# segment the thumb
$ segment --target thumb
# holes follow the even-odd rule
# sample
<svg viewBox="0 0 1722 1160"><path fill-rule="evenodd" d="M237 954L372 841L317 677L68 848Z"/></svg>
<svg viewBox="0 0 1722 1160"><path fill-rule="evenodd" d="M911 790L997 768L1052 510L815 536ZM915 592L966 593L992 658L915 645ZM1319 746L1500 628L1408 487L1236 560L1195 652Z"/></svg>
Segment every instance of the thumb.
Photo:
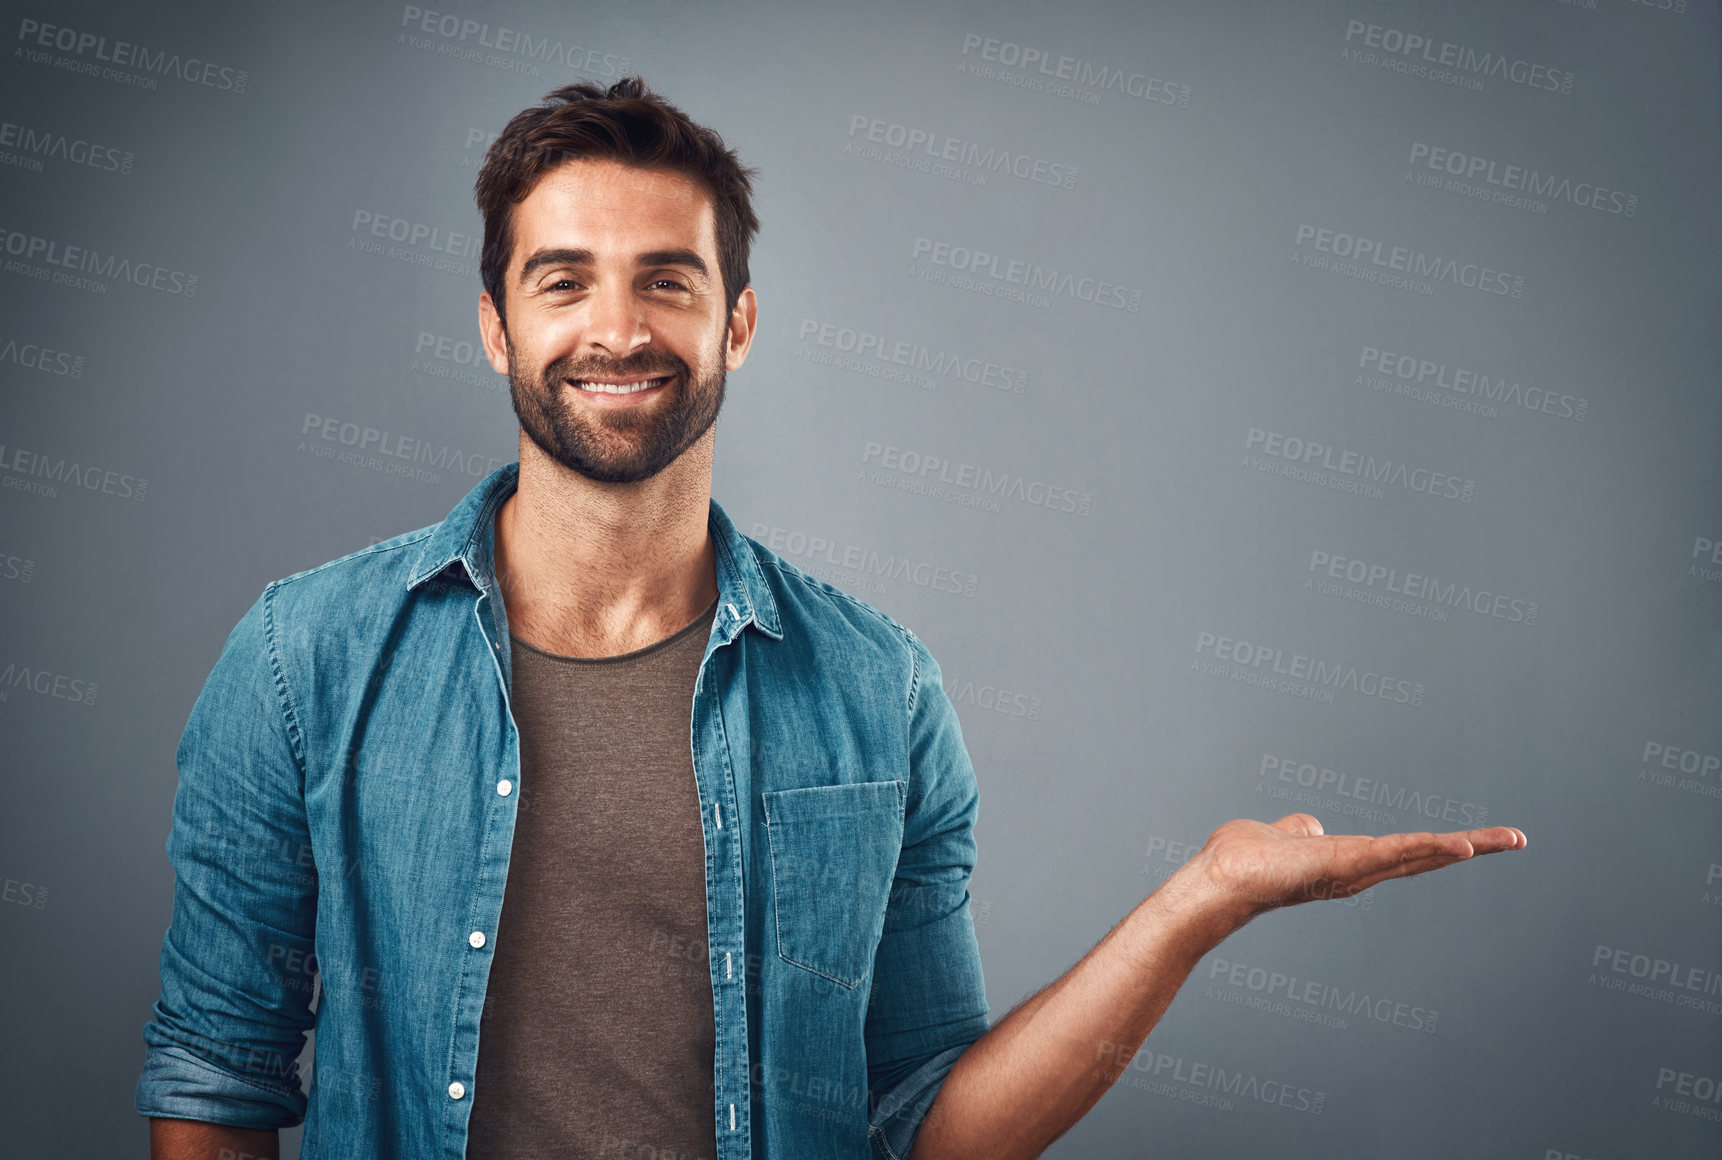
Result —
<svg viewBox="0 0 1722 1160"><path fill-rule="evenodd" d="M1286 816L1272 823L1273 827L1295 836L1320 836L1325 832L1318 819L1306 813L1296 813Z"/></svg>

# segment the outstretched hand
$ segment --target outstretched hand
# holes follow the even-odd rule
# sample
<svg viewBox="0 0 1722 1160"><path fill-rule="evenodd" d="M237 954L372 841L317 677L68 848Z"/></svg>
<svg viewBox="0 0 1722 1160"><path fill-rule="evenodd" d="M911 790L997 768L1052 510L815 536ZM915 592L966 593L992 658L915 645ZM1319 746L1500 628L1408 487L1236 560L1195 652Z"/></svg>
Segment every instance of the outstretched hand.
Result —
<svg viewBox="0 0 1722 1160"><path fill-rule="evenodd" d="M1036 1158L1095 1105L1139 1057L1139 1050L1199 961L1239 927L1264 911L1317 899L1349 897L1389 878L1413 875L1477 856L1526 846L1524 832L1506 826L1451 833L1402 833L1379 837L1326 835L1315 817L1297 812L1270 824L1249 820L1227 821L1177 872L1133 909L1069 971L1022 1002L966 1049L947 1077L919 1132L911 1158L971 1156Z"/></svg>
<svg viewBox="0 0 1722 1160"><path fill-rule="evenodd" d="M1485 854L1524 848L1527 836L1516 828L1503 826L1449 833L1403 833L1381 836L1327 835L1316 817L1296 812L1270 824L1244 819L1230 821L1216 829L1188 867L1235 912L1240 923L1268 910L1314 900L1347 898L1387 879L1415 875Z"/></svg>

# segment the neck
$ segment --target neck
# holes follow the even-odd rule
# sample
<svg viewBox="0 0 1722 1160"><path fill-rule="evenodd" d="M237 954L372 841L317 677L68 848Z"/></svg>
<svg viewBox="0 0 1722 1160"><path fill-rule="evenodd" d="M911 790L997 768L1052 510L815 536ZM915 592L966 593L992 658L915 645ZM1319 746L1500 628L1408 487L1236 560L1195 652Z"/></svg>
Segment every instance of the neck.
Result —
<svg viewBox="0 0 1722 1160"><path fill-rule="evenodd" d="M596 483L549 458L522 431L518 489L499 508L495 530L495 564L510 633L534 646L559 655L587 657L612 656L645 647L690 624L717 596L715 549L708 531L714 427L657 476L631 484Z"/></svg>

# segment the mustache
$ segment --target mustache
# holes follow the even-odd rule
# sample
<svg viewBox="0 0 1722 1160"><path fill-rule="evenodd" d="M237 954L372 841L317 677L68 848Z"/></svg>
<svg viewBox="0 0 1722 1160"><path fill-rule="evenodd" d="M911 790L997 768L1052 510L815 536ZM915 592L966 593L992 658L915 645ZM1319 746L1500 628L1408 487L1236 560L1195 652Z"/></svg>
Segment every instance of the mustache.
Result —
<svg viewBox="0 0 1722 1160"><path fill-rule="evenodd" d="M619 360L599 362L587 359L575 360L558 360L545 369L545 379L553 383L569 380L577 381L596 378L630 381L684 375L688 369L686 363L676 356L652 351Z"/></svg>

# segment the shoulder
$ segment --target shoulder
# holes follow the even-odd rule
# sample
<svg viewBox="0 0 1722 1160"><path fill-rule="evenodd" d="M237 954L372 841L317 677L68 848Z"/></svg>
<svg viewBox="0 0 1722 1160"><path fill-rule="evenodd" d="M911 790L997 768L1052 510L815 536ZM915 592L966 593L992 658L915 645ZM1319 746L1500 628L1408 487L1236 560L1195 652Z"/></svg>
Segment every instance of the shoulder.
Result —
<svg viewBox="0 0 1722 1160"><path fill-rule="evenodd" d="M828 650L856 661L864 657L900 670L912 692L915 682L923 680L934 662L925 645L910 628L869 603L791 563L750 536L740 536L751 551L777 605L786 640L804 638L815 650Z"/></svg>
<svg viewBox="0 0 1722 1160"><path fill-rule="evenodd" d="M419 545L437 531L441 524L433 524L389 538L271 582L271 588L283 588L289 585L299 585L303 591L330 585L339 586L357 579L371 578L380 572L398 568L404 574L413 566Z"/></svg>
<svg viewBox="0 0 1722 1160"><path fill-rule="evenodd" d="M350 634L370 622L388 623L409 596L408 584L425 542L441 525L435 524L409 531L269 582L259 600L266 620L276 632L317 633Z"/></svg>

